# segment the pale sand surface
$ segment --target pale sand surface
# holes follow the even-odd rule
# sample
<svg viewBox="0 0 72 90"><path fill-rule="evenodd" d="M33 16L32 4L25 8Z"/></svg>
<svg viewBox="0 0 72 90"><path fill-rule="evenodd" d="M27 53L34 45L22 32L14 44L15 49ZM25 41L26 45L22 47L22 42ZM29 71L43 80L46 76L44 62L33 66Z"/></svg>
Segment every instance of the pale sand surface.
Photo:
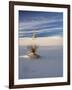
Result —
<svg viewBox="0 0 72 90"><path fill-rule="evenodd" d="M19 38L19 42L18 40L20 46L25 46L35 44L41 46L56 46L57 45L58 46L63 45L63 38L61 37L41 37L33 39L31 38Z"/></svg>
<svg viewBox="0 0 72 90"><path fill-rule="evenodd" d="M32 78L37 78L52 77L62 77L63 75L63 38L61 37L47 37L41 38L42 37L34 39L30 38L20 38L19 41L19 79ZM28 58L27 54L28 50L27 46L29 45L33 45L31 44L35 44L39 46L37 50L37 54L41 55L40 56L40 58L38 59L32 59Z"/></svg>

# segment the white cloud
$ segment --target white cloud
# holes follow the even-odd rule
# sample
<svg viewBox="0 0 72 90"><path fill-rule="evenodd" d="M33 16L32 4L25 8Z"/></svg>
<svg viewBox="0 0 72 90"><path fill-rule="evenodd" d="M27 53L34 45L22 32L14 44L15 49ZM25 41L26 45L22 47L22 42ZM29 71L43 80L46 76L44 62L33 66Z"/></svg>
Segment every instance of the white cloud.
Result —
<svg viewBox="0 0 72 90"><path fill-rule="evenodd" d="M47 32L51 32L55 30L55 31L62 30L62 28L53 28L49 29L44 29L31 31L23 31L19 32L20 34L23 33L24 34L36 32L37 33Z"/></svg>
<svg viewBox="0 0 72 90"><path fill-rule="evenodd" d="M37 29L37 25L39 28L39 25L42 25L48 23L46 24L50 24L62 21L63 20L59 19L61 20L55 19L48 20L50 19L43 18L42 20L40 19L35 21L35 20L23 22L20 22L19 26L19 30L31 29L35 29L33 28Z"/></svg>

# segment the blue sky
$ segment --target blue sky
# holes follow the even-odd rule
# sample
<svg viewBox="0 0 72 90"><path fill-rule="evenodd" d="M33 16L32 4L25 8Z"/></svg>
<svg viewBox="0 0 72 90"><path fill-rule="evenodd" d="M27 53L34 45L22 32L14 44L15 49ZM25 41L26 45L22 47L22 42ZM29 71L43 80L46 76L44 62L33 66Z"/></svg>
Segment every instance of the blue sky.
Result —
<svg viewBox="0 0 72 90"><path fill-rule="evenodd" d="M36 32L36 36L38 37L42 37L55 36L61 36L62 38L63 32L63 13L59 12L47 12L33 11L19 11L19 36L20 38L23 37L21 38L26 37L32 37L33 32Z"/></svg>

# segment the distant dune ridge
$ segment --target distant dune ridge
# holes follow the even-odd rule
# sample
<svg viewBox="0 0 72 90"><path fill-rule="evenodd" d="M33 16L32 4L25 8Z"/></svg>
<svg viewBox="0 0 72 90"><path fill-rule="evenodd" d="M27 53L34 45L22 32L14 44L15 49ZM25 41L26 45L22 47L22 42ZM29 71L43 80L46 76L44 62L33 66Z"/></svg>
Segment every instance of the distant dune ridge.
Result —
<svg viewBox="0 0 72 90"><path fill-rule="evenodd" d="M35 44L39 46L62 46L63 44L63 38L59 36L54 36L52 37L39 37L34 39L30 38L19 38L19 42L18 40L20 46L34 45Z"/></svg>

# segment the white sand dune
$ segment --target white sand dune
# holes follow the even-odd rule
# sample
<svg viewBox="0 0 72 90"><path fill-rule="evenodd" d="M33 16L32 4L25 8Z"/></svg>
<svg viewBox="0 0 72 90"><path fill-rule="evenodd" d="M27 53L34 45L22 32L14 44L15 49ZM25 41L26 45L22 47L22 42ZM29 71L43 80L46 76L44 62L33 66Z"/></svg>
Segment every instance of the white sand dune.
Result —
<svg viewBox="0 0 72 90"><path fill-rule="evenodd" d="M58 36L54 36L56 37L39 37L35 39L29 38L19 38L19 45L24 46L31 45L35 44L41 46L59 46L63 45L63 38Z"/></svg>

